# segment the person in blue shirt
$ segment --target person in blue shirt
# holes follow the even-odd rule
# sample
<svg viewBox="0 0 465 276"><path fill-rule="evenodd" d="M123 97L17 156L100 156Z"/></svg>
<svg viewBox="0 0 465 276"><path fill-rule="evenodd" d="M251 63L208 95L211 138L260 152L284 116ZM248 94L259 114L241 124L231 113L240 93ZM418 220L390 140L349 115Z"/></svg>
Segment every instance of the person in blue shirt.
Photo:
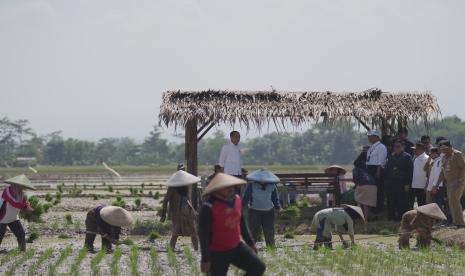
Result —
<svg viewBox="0 0 465 276"><path fill-rule="evenodd" d="M243 198L243 206L248 206L248 219L249 225L253 238L255 241L259 238L260 230L263 230L266 244L269 247L275 247L275 227L274 223L275 219L275 210L280 211L281 207L278 197L277 184L280 180L277 176L268 170L261 169L251 173L247 177L248 183Z"/></svg>

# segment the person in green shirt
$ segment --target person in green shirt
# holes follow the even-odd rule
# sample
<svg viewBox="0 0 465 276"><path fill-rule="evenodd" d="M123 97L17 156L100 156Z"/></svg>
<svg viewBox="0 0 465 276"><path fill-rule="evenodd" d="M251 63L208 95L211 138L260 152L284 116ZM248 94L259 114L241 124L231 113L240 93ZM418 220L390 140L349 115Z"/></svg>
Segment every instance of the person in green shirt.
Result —
<svg viewBox="0 0 465 276"><path fill-rule="evenodd" d="M355 244L354 222L358 220L365 222L365 220L362 209L360 207L349 205L341 205L341 207L333 208L329 208L321 210L314 215L310 230L312 233L316 233L316 238L314 248L316 250L322 245L328 248L332 248L332 236L333 230L339 235L340 239L347 248L349 244L344 240L343 235L344 231L348 233L350 237L352 246Z"/></svg>

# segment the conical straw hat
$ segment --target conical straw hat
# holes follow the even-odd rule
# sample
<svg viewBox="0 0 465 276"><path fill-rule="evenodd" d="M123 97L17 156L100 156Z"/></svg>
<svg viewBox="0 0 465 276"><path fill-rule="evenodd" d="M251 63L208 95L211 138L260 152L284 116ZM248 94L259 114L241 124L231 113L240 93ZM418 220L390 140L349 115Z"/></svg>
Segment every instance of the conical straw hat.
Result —
<svg viewBox="0 0 465 276"><path fill-rule="evenodd" d="M246 177L248 181L253 181L261 183L270 183L270 184L274 183L278 183L280 180L275 174L265 169L260 169L253 172Z"/></svg>
<svg viewBox="0 0 465 276"><path fill-rule="evenodd" d="M179 170L170 177L167 182L167 186L170 187L178 187L190 185L194 184L202 180L198 177L182 170Z"/></svg>
<svg viewBox="0 0 465 276"><path fill-rule="evenodd" d="M327 173L330 171L328 170L335 169L339 169L337 170L342 171L342 174L346 174L347 173L346 169L343 168L343 167L336 165L332 165L330 166L325 169L325 173Z"/></svg>
<svg viewBox="0 0 465 276"><path fill-rule="evenodd" d="M239 185L243 185L247 182L239 178L222 173L217 173L209 183L205 190L203 194L203 196L207 195L222 189L228 187Z"/></svg>
<svg viewBox="0 0 465 276"><path fill-rule="evenodd" d="M440 208L436 203L430 203L432 204L423 205L416 208L417 212L421 213L427 216L431 217L435 219L442 220L446 220L447 218Z"/></svg>
<svg viewBox="0 0 465 276"><path fill-rule="evenodd" d="M364 222L365 224L366 222L366 220L363 213L362 209L360 207L346 204L341 204L341 207L345 208L349 208L356 212Z"/></svg>
<svg viewBox="0 0 465 276"><path fill-rule="evenodd" d="M36 189L32 184L30 180L23 174L22 174L6 180L4 182L8 184L15 184L23 187L27 189L36 190Z"/></svg>
<svg viewBox="0 0 465 276"><path fill-rule="evenodd" d="M111 225L119 227L123 227L131 225L133 222L133 218L131 214L123 208L115 206L106 206L101 209L100 214L102 220Z"/></svg>

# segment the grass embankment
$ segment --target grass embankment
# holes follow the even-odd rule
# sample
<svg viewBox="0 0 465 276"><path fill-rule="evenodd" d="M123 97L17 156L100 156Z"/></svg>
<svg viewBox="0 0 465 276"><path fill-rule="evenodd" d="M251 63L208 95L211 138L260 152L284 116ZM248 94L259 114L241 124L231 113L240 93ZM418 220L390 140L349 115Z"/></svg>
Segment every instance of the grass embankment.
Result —
<svg viewBox="0 0 465 276"><path fill-rule="evenodd" d="M108 171L102 166L38 166L34 168L38 171L38 175L63 175L72 174L70 175L81 174L89 175L96 174L94 175L108 174ZM168 175L174 172L176 168L176 164L170 165L137 166L112 166L116 171L123 175L145 174ZM251 172L260 168L266 168L278 173L321 172L327 166L323 165L243 165L250 172ZM22 167L18 168L0 168L0 175L11 176L22 174L33 175L34 173L26 167ZM199 167L199 173L202 175L207 175L212 173L213 169L212 165L203 165Z"/></svg>

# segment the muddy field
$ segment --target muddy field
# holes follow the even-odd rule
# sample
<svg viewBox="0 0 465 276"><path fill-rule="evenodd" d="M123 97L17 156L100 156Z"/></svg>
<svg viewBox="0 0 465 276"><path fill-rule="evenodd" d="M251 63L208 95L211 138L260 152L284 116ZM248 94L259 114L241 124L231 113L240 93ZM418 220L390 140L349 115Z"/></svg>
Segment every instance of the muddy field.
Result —
<svg viewBox="0 0 465 276"><path fill-rule="evenodd" d="M170 222L161 224L157 214L164 191L163 187L157 185L137 186L107 186L87 187L67 185L60 188L45 188L34 193L42 205L50 205L48 211L41 216L42 222L29 222L22 220L29 237L32 232L36 232L39 238L28 244L27 253L20 253L16 250L16 241L9 230L0 248L0 275L198 275L200 255L192 250L189 239L181 239L175 251L167 250ZM357 235L359 246L350 250L344 250L336 244L334 251L325 250L313 251L310 246L315 237L307 235L308 225L315 207L308 206L300 208L299 219L284 215L279 217L277 249L273 251L265 249L262 242L258 243L260 254L267 265L267 275L465 275L463 263L465 255L461 250L437 245L430 251L400 251L396 249L396 236L387 236L395 231L397 224L381 222L357 229L358 233L367 233L371 235ZM124 229L121 239L129 242L116 247L112 255L101 252L92 253L82 250L84 238L84 221L87 210L100 204L113 204L118 198L124 200L124 207L132 212L135 218L135 225L128 229ZM438 232L441 238L450 240L444 245L451 245L465 235L465 230L461 229L453 232L442 231ZM149 242L148 232L155 232L161 236ZM238 269L231 269L230 275L242 275ZM100 238L96 239L96 249L100 249ZM380 232L384 232L385 236L379 236Z"/></svg>

